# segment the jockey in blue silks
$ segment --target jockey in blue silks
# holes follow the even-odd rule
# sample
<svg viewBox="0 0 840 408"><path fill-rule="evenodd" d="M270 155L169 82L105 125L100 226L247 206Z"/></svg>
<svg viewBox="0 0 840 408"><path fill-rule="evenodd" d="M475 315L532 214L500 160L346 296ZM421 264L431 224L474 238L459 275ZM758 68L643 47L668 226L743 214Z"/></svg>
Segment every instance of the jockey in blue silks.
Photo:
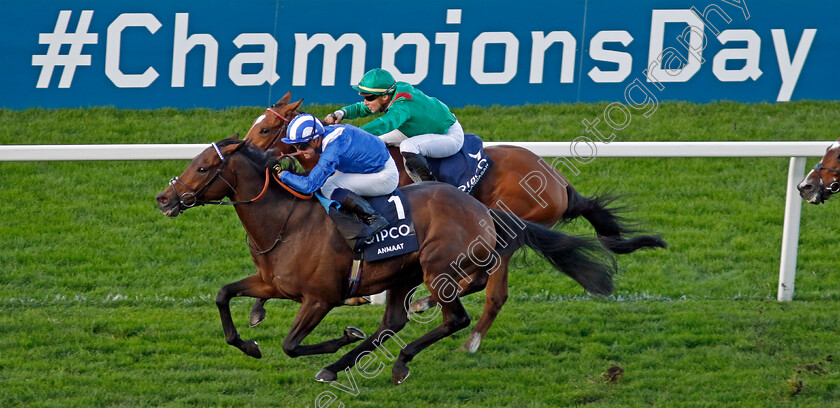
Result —
<svg viewBox="0 0 840 408"><path fill-rule="evenodd" d="M378 196L392 193L398 185L399 177L397 166L389 154L384 142L374 135L351 125L337 125L324 127L319 120L310 114L300 114L289 123L286 137L280 140L290 145L307 159L320 152L319 161L308 175L300 175L287 171L282 167L275 167L281 181L295 190L308 195L319 190L322 195L337 202L344 208L355 214L370 227L370 236L387 226L388 222L361 196Z"/></svg>

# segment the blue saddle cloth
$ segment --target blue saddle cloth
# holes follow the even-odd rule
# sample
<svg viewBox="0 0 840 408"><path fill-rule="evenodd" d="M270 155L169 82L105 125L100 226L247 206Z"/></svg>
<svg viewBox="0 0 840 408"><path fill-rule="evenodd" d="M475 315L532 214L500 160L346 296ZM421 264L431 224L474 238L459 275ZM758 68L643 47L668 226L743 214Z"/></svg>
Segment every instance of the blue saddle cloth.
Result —
<svg viewBox="0 0 840 408"><path fill-rule="evenodd" d="M464 143L460 151L452 156L438 159L434 158L427 158L431 172L435 175L438 181L452 185L469 194L477 184L481 178L493 163L492 160L483 153L483 141L477 135L471 134L464 134Z"/></svg>
<svg viewBox="0 0 840 408"><path fill-rule="evenodd" d="M419 246L410 210L409 202L404 194L400 189L396 189L392 194L364 198L371 204L375 210L389 221L389 226L364 241L363 246L364 260L369 262L384 259L417 251ZM335 201L323 197L319 192L315 195L328 212L335 211L340 205Z"/></svg>

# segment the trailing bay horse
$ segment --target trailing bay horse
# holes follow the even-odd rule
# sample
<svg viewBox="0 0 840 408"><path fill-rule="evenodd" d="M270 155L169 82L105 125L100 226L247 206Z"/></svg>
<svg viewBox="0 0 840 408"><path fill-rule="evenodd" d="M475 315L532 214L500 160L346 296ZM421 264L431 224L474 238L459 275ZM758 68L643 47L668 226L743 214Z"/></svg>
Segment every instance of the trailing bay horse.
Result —
<svg viewBox="0 0 840 408"><path fill-rule="evenodd" d="M666 243L658 236L639 236L627 239L626 235L633 232L609 206L611 199L604 197L584 197L576 191L560 172L527 149L515 146L495 146L485 148L484 152L494 163L471 192L473 196L488 207L512 213L525 220L551 227L561 220L566 222L582 216L592 224L602 244L613 253L627 254L643 248L666 248ZM510 256L502 259L503 266L497 273L472 275L458 283L462 296L487 288L484 312L462 349L475 352L508 297L508 267ZM296 115L303 99L290 104L291 93L287 92L275 105L269 108L255 120L244 139L262 150L274 149L279 153L292 153L291 147L280 140L285 134L287 124ZM389 151L400 171L400 187L413 183L404 168L404 163L398 147L389 146ZM265 318L264 298L254 304L251 317L252 327ZM412 303L412 311L420 312L432 307L436 304L428 297ZM317 157L302 163L305 168L310 169L317 163Z"/></svg>
<svg viewBox="0 0 840 408"><path fill-rule="evenodd" d="M823 157L797 186L802 198L808 202L817 205L822 203L829 199L833 194L840 192L840 137L833 144L827 147L825 155Z"/></svg>
<svg viewBox="0 0 840 408"><path fill-rule="evenodd" d="M302 303L287 336L282 343L282 350L291 357L336 352L340 347L366 338L359 329L347 328L341 337L313 345L301 345L303 341L333 307L342 306L348 291L348 282L353 254L318 200L307 199L274 179L265 167L264 153L234 136L211 145L200 154L156 198L160 212L173 218L190 207L206 204L220 204L223 198L229 199L250 239L249 245L257 273L239 281L222 286L216 298L226 341L251 357L261 358L261 350L255 341L241 339L232 321L229 305L231 298L242 296L265 298L289 299ZM418 284L426 284L433 300L441 306L442 323L411 343L399 342L402 347L392 369L393 380L397 385L409 376L407 364L424 348L468 326L470 318L460 301L456 284L461 278L449 264L469 254L460 264L465 274L487 274L501 262L489 262L525 246L531 247L593 294L608 295L613 290L612 277L614 266L611 256L596 240L565 235L545 227L487 207L474 198L447 184L433 182L407 186L403 190L412 211L419 251L379 261L363 263L364 277L357 290L361 296L387 291L387 302L383 318L375 333L337 361L321 370L315 377L320 381L335 381L338 372L352 366L402 329L409 319L403 301ZM441 201L451 205L438 206Z"/></svg>

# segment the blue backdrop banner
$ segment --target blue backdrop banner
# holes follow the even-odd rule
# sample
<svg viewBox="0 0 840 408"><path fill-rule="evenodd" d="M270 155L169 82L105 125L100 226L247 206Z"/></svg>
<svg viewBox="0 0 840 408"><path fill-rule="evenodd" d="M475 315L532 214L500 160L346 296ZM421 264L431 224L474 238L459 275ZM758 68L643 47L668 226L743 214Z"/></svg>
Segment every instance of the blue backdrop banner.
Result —
<svg viewBox="0 0 840 408"><path fill-rule="evenodd" d="M839 99L840 83L837 76L840 59L840 3L835 1L653 0L632 2L613 0L452 1L428 0L422 2L382 1L367 3L327 0L178 1L148 0L137 4L98 0L39 0L4 4L0 32L0 108L110 106L126 108L255 106L271 104L289 90L309 103L350 103L359 99L351 88L369 68L382 67L454 107L469 105L618 101L637 107L652 99L697 101L732 100L749 102L806 99Z"/></svg>

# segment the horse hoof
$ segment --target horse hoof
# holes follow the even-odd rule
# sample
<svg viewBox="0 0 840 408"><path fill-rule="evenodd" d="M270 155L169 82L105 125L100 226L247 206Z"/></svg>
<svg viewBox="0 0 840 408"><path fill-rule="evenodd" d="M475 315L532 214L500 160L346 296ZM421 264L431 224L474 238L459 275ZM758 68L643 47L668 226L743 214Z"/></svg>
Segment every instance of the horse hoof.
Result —
<svg viewBox="0 0 840 408"><path fill-rule="evenodd" d="M457 350L460 351L466 351L471 353L475 353L478 349L481 343L482 337L476 334L477 333L472 333L468 338L466 342Z"/></svg>
<svg viewBox="0 0 840 408"><path fill-rule="evenodd" d="M257 342L253 340L248 340L244 342L243 348L243 352L247 355L258 359L262 357L261 351L259 347Z"/></svg>
<svg viewBox="0 0 840 408"><path fill-rule="evenodd" d="M410 373L409 368L403 363L397 362L394 366L392 373L392 378L391 382L395 385L399 385L405 381L409 377Z"/></svg>
<svg viewBox="0 0 840 408"><path fill-rule="evenodd" d="M420 313L428 310L436 304L428 297L426 297L413 302L409 305L409 313Z"/></svg>
<svg viewBox="0 0 840 408"><path fill-rule="evenodd" d="M372 303L371 302L370 297L366 296L361 296L363 297L359 297L349 298L344 301L344 304L348 306L359 306Z"/></svg>
<svg viewBox="0 0 840 408"><path fill-rule="evenodd" d="M316 381L323 382L332 382L337 380L337 374L324 368L317 373L315 377Z"/></svg>
<svg viewBox="0 0 840 408"><path fill-rule="evenodd" d="M357 328L352 326L348 326L344 331L344 335L348 337L353 342L366 339L367 337L364 332Z"/></svg>
<svg viewBox="0 0 840 408"><path fill-rule="evenodd" d="M266 312L265 309L264 309L259 312L252 312L250 315L250 320L249 325L250 327L254 327L258 325L264 321L266 316Z"/></svg>

